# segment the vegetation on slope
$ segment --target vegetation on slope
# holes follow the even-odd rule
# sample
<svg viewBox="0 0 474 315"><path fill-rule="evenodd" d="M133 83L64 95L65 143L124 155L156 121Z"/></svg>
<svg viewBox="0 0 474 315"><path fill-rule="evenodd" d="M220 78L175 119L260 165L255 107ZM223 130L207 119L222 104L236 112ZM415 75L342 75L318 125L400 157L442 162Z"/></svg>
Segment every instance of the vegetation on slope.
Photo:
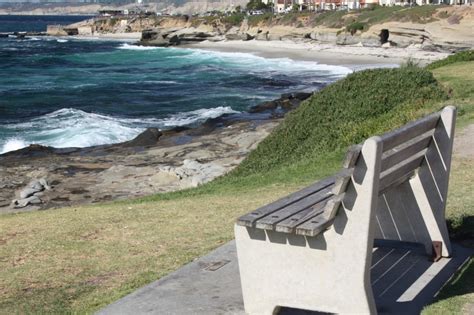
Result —
<svg viewBox="0 0 474 315"><path fill-rule="evenodd" d="M292 12L282 15L277 15L269 14L249 17L249 24L253 26L262 25L287 25L312 27L321 26L332 28L343 28L355 23L365 26L361 29L367 30L372 25L393 21L419 23L423 24L450 17L450 13L437 14L438 10L443 6L420 6L409 8L397 6L390 7L374 6L375 7L348 11L328 11L320 13L308 12Z"/></svg>
<svg viewBox="0 0 474 315"><path fill-rule="evenodd" d="M437 69L444 66L464 61L474 61L474 50L467 50L469 51L464 51L451 55L446 58L436 61L426 66L426 69L431 70Z"/></svg>
<svg viewBox="0 0 474 315"><path fill-rule="evenodd" d="M402 124L414 118L427 102L439 101L445 99L446 95L430 72L416 67L408 67L397 69L380 69L357 72L325 88L300 105L298 109L288 115L283 123L254 150L235 172L239 177L258 172L266 172L279 167L296 163L302 160L312 160L334 151L362 141L374 134L379 134Z"/></svg>

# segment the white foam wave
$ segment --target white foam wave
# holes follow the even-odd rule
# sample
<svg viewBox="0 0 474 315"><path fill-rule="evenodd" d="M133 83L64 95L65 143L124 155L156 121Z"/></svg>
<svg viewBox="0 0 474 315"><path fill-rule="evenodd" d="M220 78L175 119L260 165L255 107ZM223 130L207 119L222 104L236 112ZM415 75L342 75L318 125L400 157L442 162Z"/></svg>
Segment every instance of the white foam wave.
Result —
<svg viewBox="0 0 474 315"><path fill-rule="evenodd" d="M219 107L208 109L203 109L175 114L163 119L153 118L120 118L85 112L77 109L67 108L61 109L26 122L4 126L5 128L21 135L17 138L8 139L3 145L1 153L17 150L33 143L60 148L71 147L83 147L124 142L132 139L148 127L155 127L165 129L202 123L208 119L215 118L228 113L239 113L228 107Z"/></svg>
<svg viewBox="0 0 474 315"><path fill-rule="evenodd" d="M0 150L0 154L2 154L10 151L14 151L27 147L28 145L23 139L17 138L9 138L5 143L3 146L1 152Z"/></svg>
<svg viewBox="0 0 474 315"><path fill-rule="evenodd" d="M153 50L160 49L160 47L145 46L135 45L131 45L127 43L124 43L118 47L118 49L127 50Z"/></svg>
<svg viewBox="0 0 474 315"><path fill-rule="evenodd" d="M169 118L163 120L162 122L164 127L168 127L183 126L189 125L205 121L205 120L219 117L225 114L240 113L234 110L230 107L226 106L227 107L220 107L209 109L201 109L189 112L179 113L174 115Z"/></svg>
<svg viewBox="0 0 474 315"><path fill-rule="evenodd" d="M210 51L199 49L186 49L192 52L191 54L180 57L183 58L213 62L220 61L229 64L238 69L252 69L251 72L256 73L260 73L265 72L273 75L276 73L292 73L296 72L301 73L318 72L322 74L326 74L340 76L344 76L354 71L349 68L344 66L328 65L310 61L297 61L287 58L266 58L248 53L234 52L224 52Z"/></svg>
<svg viewBox="0 0 474 315"><path fill-rule="evenodd" d="M170 80L145 80L141 82L144 82L142 83L157 84L180 84L179 82Z"/></svg>
<svg viewBox="0 0 474 315"><path fill-rule="evenodd" d="M68 40L62 39L57 39L56 41L59 43L64 43L68 42Z"/></svg>

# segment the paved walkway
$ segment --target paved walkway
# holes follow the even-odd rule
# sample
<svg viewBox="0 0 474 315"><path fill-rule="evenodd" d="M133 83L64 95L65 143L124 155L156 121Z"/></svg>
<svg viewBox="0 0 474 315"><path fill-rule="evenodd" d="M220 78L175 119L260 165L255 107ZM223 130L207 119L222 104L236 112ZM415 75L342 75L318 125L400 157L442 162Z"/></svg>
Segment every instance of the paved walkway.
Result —
<svg viewBox="0 0 474 315"><path fill-rule="evenodd" d="M244 314L235 244L233 240L207 255L185 266L173 273L138 290L101 310L98 314L174 314L178 315L199 314ZM442 286L469 257L474 251L453 244L454 255L451 259L444 258L436 263L431 263L421 252L418 248L408 246L386 247L379 247L374 250L371 276L378 312L382 314L419 314L424 305L429 303ZM313 312L284 309L279 314L315 314Z"/></svg>

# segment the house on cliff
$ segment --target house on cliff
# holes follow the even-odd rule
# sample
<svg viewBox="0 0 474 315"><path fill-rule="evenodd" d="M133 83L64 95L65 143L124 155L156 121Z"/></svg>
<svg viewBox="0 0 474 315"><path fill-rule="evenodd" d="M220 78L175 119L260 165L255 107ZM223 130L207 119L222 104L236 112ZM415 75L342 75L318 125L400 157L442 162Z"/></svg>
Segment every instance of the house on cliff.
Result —
<svg viewBox="0 0 474 315"><path fill-rule="evenodd" d="M473 0L276 0L274 3L274 13L282 13L289 12L295 4L298 5L300 11L308 10L311 11L332 10L343 9L356 9L369 7L374 5L389 6L399 5L400 6L404 6L412 4L421 5L439 4L458 5L463 5L461 4L469 5ZM267 4L271 2L270 0L264 0L263 2Z"/></svg>

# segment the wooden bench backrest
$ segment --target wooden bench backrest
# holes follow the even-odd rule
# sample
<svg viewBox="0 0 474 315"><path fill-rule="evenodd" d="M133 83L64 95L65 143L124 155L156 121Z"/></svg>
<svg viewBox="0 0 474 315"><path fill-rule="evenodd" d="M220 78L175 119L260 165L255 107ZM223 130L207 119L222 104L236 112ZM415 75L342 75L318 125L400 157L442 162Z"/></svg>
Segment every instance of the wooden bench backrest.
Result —
<svg viewBox="0 0 474 315"><path fill-rule="evenodd" d="M441 111L432 114L379 137L382 149L377 193L378 198L375 216L375 238L416 242L424 243L428 252L434 237L442 241L446 236L441 235L433 236L428 225L435 225L441 230L445 229L444 214L446 203L454 133L455 107L447 107ZM343 194L350 189L349 184L354 178L354 172L365 167L360 158L361 144L348 150L344 164L345 173L336 182L335 194Z"/></svg>
<svg viewBox="0 0 474 315"><path fill-rule="evenodd" d="M369 170L376 178L374 192L378 199L375 203L376 210L374 215L376 223L375 237L379 238L419 242L424 243L427 247L433 237L428 230L427 221L430 211L441 213L444 221L444 212L454 131L455 107L447 107L443 111L432 114L379 137L374 137L368 140L362 145L355 145L348 150L342 169L338 174L320 181L304 189L240 217L237 221L238 225L286 233L293 233L306 236L315 236L332 225L340 207L351 208L347 204L358 198L364 198L368 196L357 196L354 187L368 170L361 153L368 141L376 141L381 149L375 163L376 170ZM420 188L411 186L424 186L423 193L419 192ZM428 211L423 210L429 207Z"/></svg>

